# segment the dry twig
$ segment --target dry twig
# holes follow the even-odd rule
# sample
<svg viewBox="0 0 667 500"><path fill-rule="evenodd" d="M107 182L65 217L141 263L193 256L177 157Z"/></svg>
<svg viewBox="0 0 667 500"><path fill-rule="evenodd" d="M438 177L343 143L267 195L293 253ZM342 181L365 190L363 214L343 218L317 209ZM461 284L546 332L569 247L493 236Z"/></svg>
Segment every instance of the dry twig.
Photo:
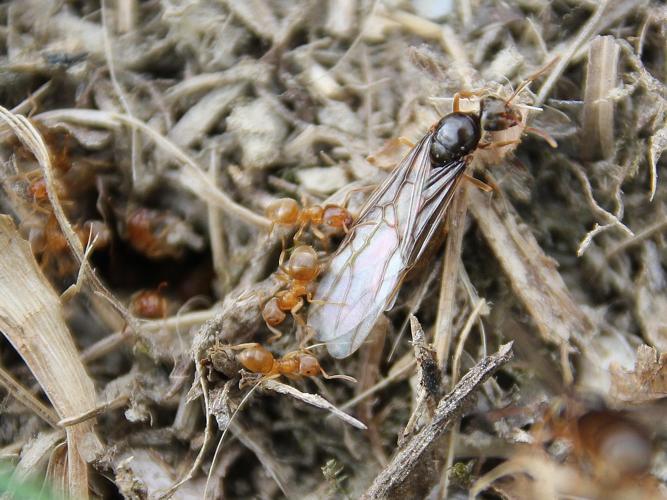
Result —
<svg viewBox="0 0 667 500"><path fill-rule="evenodd" d="M403 488L410 492L410 477L414 469L424 458L427 451L464 411L466 405L480 385L498 369L511 360L512 356L512 343L501 346L498 352L482 360L476 365L464 376L451 393L444 397L437 406L432 422L409 441L397 454L390 463L375 479L370 487L361 498L368 499L394 498L400 495Z"/></svg>

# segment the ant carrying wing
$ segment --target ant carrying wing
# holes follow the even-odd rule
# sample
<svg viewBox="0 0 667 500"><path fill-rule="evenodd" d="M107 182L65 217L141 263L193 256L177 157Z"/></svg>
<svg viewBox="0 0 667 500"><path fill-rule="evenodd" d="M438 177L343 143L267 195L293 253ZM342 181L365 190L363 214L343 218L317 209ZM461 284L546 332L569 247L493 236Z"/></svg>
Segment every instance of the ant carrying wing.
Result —
<svg viewBox="0 0 667 500"><path fill-rule="evenodd" d="M333 257L319 285L309 312L308 323L315 331L318 340L325 342L332 357L343 358L353 353L364 341L381 313L391 308L400 285L406 274L419 258L428 244L450 202L467 164L466 155L458 155L446 162L437 162L432 159L431 145L441 125L437 124L426 134L367 201L357 221Z"/></svg>

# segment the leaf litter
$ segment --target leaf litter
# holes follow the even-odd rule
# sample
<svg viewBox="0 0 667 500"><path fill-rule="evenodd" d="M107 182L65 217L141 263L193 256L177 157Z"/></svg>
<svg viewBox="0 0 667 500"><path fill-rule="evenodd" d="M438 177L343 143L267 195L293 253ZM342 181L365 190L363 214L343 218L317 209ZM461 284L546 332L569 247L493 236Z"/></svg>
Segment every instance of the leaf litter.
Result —
<svg viewBox="0 0 667 500"><path fill-rule="evenodd" d="M667 125L664 5L656 1L457 2L385 1L378 0L177 2L9 1L2 6L1 210L0 324L4 339L0 383L6 394L0 431L3 467L13 471L11 489L26 481L69 497L209 498L327 498L462 497L481 494L520 498L667 496L664 412L667 341L665 130ZM228 346L259 341L279 360L306 341L308 298L278 326L283 335L274 343L261 312L267 301L286 289L278 271L280 257L302 242L313 246L324 263L344 236L322 225L276 227L264 212L273 201L289 196L305 207L345 204L354 217L368 194L407 152L398 137L415 142L449 109L455 92L482 89L505 96L543 68L519 103L529 122L519 144L481 152L469 171L492 187L491 193L463 183L431 248L405 280L392 310L384 314L359 352L343 360L330 359L322 345L308 349L330 373L353 375L359 384L302 377L278 380L243 371ZM476 110L474 98L461 101L465 109Z"/></svg>

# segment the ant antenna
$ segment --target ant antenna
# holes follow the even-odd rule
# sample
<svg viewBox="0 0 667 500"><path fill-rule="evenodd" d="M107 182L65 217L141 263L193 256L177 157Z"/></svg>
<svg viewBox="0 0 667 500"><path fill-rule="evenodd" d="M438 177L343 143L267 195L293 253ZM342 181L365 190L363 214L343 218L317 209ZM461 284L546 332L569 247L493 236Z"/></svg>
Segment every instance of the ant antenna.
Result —
<svg viewBox="0 0 667 500"><path fill-rule="evenodd" d="M305 351L309 351L315 348L323 346L325 346L328 344L325 342L321 342L323 343L312 344L314 345L306 346L302 347L301 349Z"/></svg>
<svg viewBox="0 0 667 500"><path fill-rule="evenodd" d="M551 61L534 73L528 76L517 88L510 98L505 102L508 106L517 95L528 87L532 82L538 78L543 74L553 67L560 58L560 56L556 56Z"/></svg>
<svg viewBox="0 0 667 500"><path fill-rule="evenodd" d="M348 381L352 383L357 383L357 380L355 378L348 375L340 374L330 375L326 373L324 369L320 367L320 369L321 373L324 378L329 380L334 379L339 379Z"/></svg>

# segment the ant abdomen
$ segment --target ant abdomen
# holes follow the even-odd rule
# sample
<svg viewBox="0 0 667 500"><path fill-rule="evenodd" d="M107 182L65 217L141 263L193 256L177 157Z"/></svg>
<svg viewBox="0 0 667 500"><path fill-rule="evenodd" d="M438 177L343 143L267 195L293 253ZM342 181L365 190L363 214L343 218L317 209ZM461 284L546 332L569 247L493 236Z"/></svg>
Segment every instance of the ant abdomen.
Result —
<svg viewBox="0 0 667 500"><path fill-rule="evenodd" d="M301 245L294 250L287 264L287 271L290 277L299 281L309 282L315 279L319 271L319 265L317 253L315 251L311 246L305 245Z"/></svg>
<svg viewBox="0 0 667 500"><path fill-rule="evenodd" d="M275 360L273 354L262 346L258 345L253 347L242 350L237 356L237 358L241 365L249 371L255 373L269 374L273 371Z"/></svg>

